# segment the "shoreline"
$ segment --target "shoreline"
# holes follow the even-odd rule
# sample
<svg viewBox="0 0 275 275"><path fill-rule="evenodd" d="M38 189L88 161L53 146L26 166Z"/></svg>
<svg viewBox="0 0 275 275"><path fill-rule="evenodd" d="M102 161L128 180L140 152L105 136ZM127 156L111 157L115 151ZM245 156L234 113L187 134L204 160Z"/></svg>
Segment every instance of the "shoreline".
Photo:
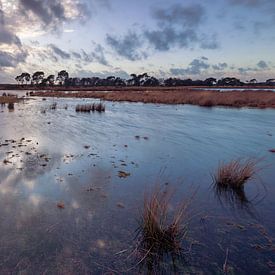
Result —
<svg viewBox="0 0 275 275"><path fill-rule="evenodd" d="M211 89L225 89L229 90L240 89L251 90L258 89L266 91L275 89L275 85L273 86L250 85L236 86L172 86L168 87L162 86L72 86L34 86L28 85L6 84L0 84L0 90L13 91L13 90L32 91L160 91L191 90L195 90L200 89L204 90Z"/></svg>
<svg viewBox="0 0 275 275"><path fill-rule="evenodd" d="M275 108L275 93L270 91L254 91L250 90L244 91L236 91L222 92L210 90L194 90L181 88L181 89L162 90L158 89L152 90L135 90L113 91L107 91L103 93L99 91L79 91L75 93L66 93L62 91L43 91L31 92L31 96L45 97L74 98L94 98L108 101L127 102L155 103L156 104L170 104L174 105L179 104L185 104L196 105L206 107L214 107L216 106L242 108L240 107L263 108Z"/></svg>

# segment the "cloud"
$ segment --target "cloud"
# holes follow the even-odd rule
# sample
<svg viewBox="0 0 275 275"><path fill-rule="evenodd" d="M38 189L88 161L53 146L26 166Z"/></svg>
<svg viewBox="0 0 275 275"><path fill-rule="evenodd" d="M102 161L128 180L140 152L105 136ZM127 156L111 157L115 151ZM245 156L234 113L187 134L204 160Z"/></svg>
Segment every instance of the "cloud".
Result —
<svg viewBox="0 0 275 275"><path fill-rule="evenodd" d="M93 56L94 60L100 64L107 66L109 65L109 64L105 56L105 50L103 46L99 44L94 44L96 45L95 48L92 53L92 58Z"/></svg>
<svg viewBox="0 0 275 275"><path fill-rule="evenodd" d="M152 17L157 21L158 28L154 30L144 30L144 36L151 47L152 46L155 50L162 51L167 51L174 47L183 48L191 48L197 45L201 48L206 49L216 49L218 46L215 35L200 34L199 28L204 20L206 19L206 11L201 5L195 4L184 6L180 4L175 4L166 9L157 7L152 12Z"/></svg>
<svg viewBox="0 0 275 275"><path fill-rule="evenodd" d="M9 25L8 27L5 23L4 11L3 13L1 2L0 3L0 46L2 46L0 52L0 66L6 68L11 67L15 67L20 63L25 62L27 55L28 57L28 52L24 49L20 40L19 37L10 30Z"/></svg>
<svg viewBox="0 0 275 275"><path fill-rule="evenodd" d="M41 31L57 31L64 27L64 23L68 23L76 21L84 22L88 20L91 15L90 10L86 1L84 0L18 0L13 4L12 8L10 7L6 8L6 13L9 19L10 23L14 28L16 30L25 32L30 29L34 32Z"/></svg>
<svg viewBox="0 0 275 275"><path fill-rule="evenodd" d="M140 51L140 49L143 43L142 42L140 37L135 32L129 31L125 36L119 37L114 36L109 34L107 34L106 39L107 44L120 56L124 57L132 61L139 60L146 57L146 54Z"/></svg>
<svg viewBox="0 0 275 275"><path fill-rule="evenodd" d="M257 68L245 67L241 67L239 68L238 69L239 73L244 74L246 74L250 72L255 72L259 70Z"/></svg>
<svg viewBox="0 0 275 275"><path fill-rule="evenodd" d="M202 73L202 71L206 70L211 66L203 60L206 60L202 58L199 59L195 59L191 62L187 68L172 68L170 69L170 73L177 76L186 74L189 75L198 75Z"/></svg>
<svg viewBox="0 0 275 275"><path fill-rule="evenodd" d="M53 44L49 44L48 46L50 47L54 54L63 59L70 59L71 55L63 50L62 50L55 45Z"/></svg>
<svg viewBox="0 0 275 275"><path fill-rule="evenodd" d="M262 60L258 62L257 65L260 69L267 69L268 67L267 63L264 61Z"/></svg>
<svg viewBox="0 0 275 275"><path fill-rule="evenodd" d="M212 66L213 69L219 71L221 71L227 68L228 66L228 64L224 62L225 63L220 63L213 65Z"/></svg>
<svg viewBox="0 0 275 275"><path fill-rule="evenodd" d="M47 26L56 21L65 21L66 17L65 16L65 12L64 7L61 2L62 1L52 0L48 1L30 0L19 0L19 5L20 3L23 12L27 14L31 12L36 16Z"/></svg>
<svg viewBox="0 0 275 275"><path fill-rule="evenodd" d="M152 15L155 20L160 24L158 25L169 25L167 26L176 25L180 25L181 27L188 28L192 28L197 26L202 22L204 17L205 17L205 11L203 7L201 5L197 4L193 4L188 6L184 6L180 4L175 4L166 9L157 7L157 8L152 11Z"/></svg>
<svg viewBox="0 0 275 275"><path fill-rule="evenodd" d="M16 53L10 53L2 51L0 51L0 66L3 67L15 67L20 63L25 62L26 59L28 55L27 51L23 51Z"/></svg>
<svg viewBox="0 0 275 275"><path fill-rule="evenodd" d="M204 8L200 5L194 4L186 6L180 4L176 4L166 8L155 7L151 13L153 20L157 22L157 27L154 29L144 29L137 32L129 31L125 36L116 36L107 34L106 41L109 46L119 55L129 60L139 60L148 57L148 49L164 52L176 47L179 48L191 48L197 46L203 49L216 49L218 46L217 37L213 34L208 35L200 33L199 28L202 23L206 18L206 13ZM147 46L147 52L145 53L143 49Z"/></svg>
<svg viewBox="0 0 275 275"><path fill-rule="evenodd" d="M144 34L145 38L147 39L149 43L155 50L162 51L167 51L171 49L173 47L177 46L180 48L186 48L188 47L195 42L199 41L198 40L197 34L192 30L187 30L179 32L172 28L166 27L164 29L151 31L145 31Z"/></svg>

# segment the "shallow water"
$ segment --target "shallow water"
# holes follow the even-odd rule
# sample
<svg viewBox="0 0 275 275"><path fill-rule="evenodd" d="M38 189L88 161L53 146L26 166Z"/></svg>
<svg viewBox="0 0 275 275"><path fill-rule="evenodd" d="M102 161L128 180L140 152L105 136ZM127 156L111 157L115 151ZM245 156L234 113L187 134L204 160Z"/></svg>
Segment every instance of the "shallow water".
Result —
<svg viewBox="0 0 275 275"><path fill-rule="evenodd" d="M150 189L156 182L167 183L177 189L174 203L190 198L195 193L189 211L188 235L184 244L185 260L180 259L176 271L168 260L161 267L159 274L171 272L210 273L222 274L227 250L228 254L227 268L229 272L239 274L267 274L274 271L275 257L274 251L275 223L274 217L275 205L275 155L267 151L275 147L275 111L268 109L262 110L254 109L206 108L184 105L175 106L132 103L106 103L106 113L75 113L75 106L82 102L93 102L93 100L67 99L47 99L35 98L15 105L15 111L11 112L5 107L0 107L0 217L0 274L21 273L28 274L88 274L117 273L121 274L146 273L146 265L137 265L138 259L133 251L136 244L134 239L145 191ZM245 194L234 194L233 199L217 194L212 187L212 176L221 161L249 157L261 158L259 175L245 186ZM131 174L126 178L118 178L119 170ZM48 109L53 102L57 102L57 110Z"/></svg>

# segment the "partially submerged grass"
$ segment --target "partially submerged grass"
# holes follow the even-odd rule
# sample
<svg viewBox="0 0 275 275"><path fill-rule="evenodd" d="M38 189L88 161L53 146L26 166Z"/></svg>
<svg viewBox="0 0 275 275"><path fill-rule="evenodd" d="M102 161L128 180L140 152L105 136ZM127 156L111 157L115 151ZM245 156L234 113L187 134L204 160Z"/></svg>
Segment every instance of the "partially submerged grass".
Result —
<svg viewBox="0 0 275 275"><path fill-rule="evenodd" d="M185 201L179 204L175 209L171 210L171 205L174 192L171 191L168 187L162 188L158 185L150 195L146 195L144 201L144 207L139 220L138 237L139 235L138 250L142 257L141 262L145 261L151 270L154 266L160 264L164 257L171 256L173 261L176 255L176 257L182 256L182 242L185 238L187 231L187 215L186 211L189 203Z"/></svg>
<svg viewBox="0 0 275 275"><path fill-rule="evenodd" d="M75 112L92 112L90 111L94 112L96 111L102 113L100 112L105 112L105 106L104 104L100 102L101 103L85 104L79 104L77 105L75 110L77 111Z"/></svg>
<svg viewBox="0 0 275 275"><path fill-rule="evenodd" d="M8 109L10 110L14 110L14 103L13 102L9 102L8 105Z"/></svg>
<svg viewBox="0 0 275 275"><path fill-rule="evenodd" d="M237 159L239 160L235 160L228 162L230 163L221 163L216 173L213 178L214 180L214 184L220 187L226 188L237 189L241 189L248 180L253 178L257 171L257 163L259 162L254 159L250 159L244 160Z"/></svg>

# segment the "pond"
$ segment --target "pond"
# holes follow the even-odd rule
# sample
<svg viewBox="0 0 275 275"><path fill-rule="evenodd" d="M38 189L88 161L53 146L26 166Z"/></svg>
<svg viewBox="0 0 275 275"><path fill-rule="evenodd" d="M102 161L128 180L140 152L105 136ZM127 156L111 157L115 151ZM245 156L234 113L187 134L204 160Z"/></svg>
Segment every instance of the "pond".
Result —
<svg viewBox="0 0 275 275"><path fill-rule="evenodd" d="M76 104L96 102L96 100L40 98L33 98L17 104L12 112L5 106L0 107L0 245L0 274L22 273L27 274L136 274L149 272L147 264L134 253L137 241L135 237L144 200L144 194L149 192L157 183L170 186L176 190L171 209L179 202L189 199L187 234L183 244L184 258L178 259L175 266L168 257L160 265L158 274L169 273L208 273L223 274L225 262L228 273L243 274L268 274L275 270L275 221L274 217L275 205L275 155L269 152L275 145L275 110L215 108L207 108L184 105L166 105L106 102L106 113L75 113ZM256 158L260 161L257 176L247 183L243 194L237 194L232 201L213 190L212 177L221 162L239 158ZM57 103L56 109L49 108L53 103Z"/></svg>

